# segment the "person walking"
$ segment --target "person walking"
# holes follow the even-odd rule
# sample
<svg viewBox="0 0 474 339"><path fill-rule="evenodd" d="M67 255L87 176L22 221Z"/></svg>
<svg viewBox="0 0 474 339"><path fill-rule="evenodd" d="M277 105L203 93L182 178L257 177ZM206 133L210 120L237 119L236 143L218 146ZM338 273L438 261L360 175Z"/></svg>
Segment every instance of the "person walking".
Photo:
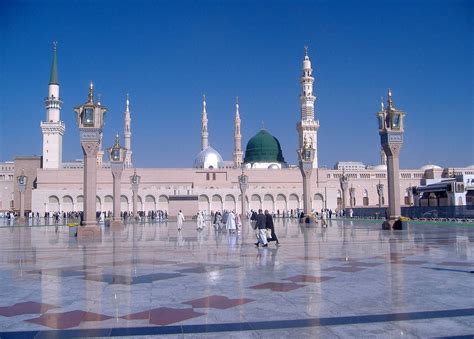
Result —
<svg viewBox="0 0 474 339"><path fill-rule="evenodd" d="M263 213L261 209L258 210L258 214L256 217L256 229L258 229L258 237L257 235L258 241L254 244L258 247L260 243L264 246L262 247L268 247L268 245L266 237L266 217Z"/></svg>
<svg viewBox="0 0 474 339"><path fill-rule="evenodd" d="M236 229L236 225L235 216L233 212L234 211L232 211L228 213L227 218L226 225L226 229L227 229L229 233L234 233Z"/></svg>
<svg viewBox="0 0 474 339"><path fill-rule="evenodd" d="M275 241L277 246L280 246L279 241L275 233L274 226L273 218L271 214L270 214L268 210L265 210L266 224L266 229L269 229L271 233L271 238L267 238L267 242Z"/></svg>
<svg viewBox="0 0 474 339"><path fill-rule="evenodd" d="M204 225L204 218L202 212L198 212L197 215L197 230L200 231L203 229Z"/></svg>
<svg viewBox="0 0 474 339"><path fill-rule="evenodd" d="M321 226L323 227L327 227L327 220L326 222L327 216L327 210L322 210L321 215Z"/></svg>
<svg viewBox="0 0 474 339"><path fill-rule="evenodd" d="M185 220L185 218L181 210L180 210L177 216L177 222L178 230L179 232L182 228L183 223Z"/></svg>

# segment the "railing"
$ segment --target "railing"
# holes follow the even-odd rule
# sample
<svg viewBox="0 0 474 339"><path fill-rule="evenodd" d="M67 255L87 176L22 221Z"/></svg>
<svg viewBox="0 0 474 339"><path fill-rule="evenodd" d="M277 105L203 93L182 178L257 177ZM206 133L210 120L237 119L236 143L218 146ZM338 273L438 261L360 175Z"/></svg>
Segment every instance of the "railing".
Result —
<svg viewBox="0 0 474 339"><path fill-rule="evenodd" d="M466 205L462 206L421 206L401 207L401 214L412 219L443 221L447 221L455 219L467 220L468 219L474 220L474 205ZM371 208L353 208L353 217L381 219L385 219L387 208L385 207L380 208L376 207Z"/></svg>

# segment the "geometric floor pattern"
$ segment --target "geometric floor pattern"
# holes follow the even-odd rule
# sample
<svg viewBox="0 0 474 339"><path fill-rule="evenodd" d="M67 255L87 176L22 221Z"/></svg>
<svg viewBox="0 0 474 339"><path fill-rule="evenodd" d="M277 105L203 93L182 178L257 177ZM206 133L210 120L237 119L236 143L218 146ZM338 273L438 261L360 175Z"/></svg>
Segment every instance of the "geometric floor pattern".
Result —
<svg viewBox="0 0 474 339"><path fill-rule="evenodd" d="M203 231L197 232L195 223L187 221L179 233L175 222L130 224L121 230L103 228L100 242L80 243L65 225L10 227L0 218L0 338L144 336L189 335L193 337L290 337L304 338L327 337L423 337L474 336L474 224L410 224L405 230L383 231L379 222L351 220L330 220L328 228L303 224L291 219L275 219L276 230L281 246L255 247L255 233L247 224L236 234L217 232L208 222Z"/></svg>

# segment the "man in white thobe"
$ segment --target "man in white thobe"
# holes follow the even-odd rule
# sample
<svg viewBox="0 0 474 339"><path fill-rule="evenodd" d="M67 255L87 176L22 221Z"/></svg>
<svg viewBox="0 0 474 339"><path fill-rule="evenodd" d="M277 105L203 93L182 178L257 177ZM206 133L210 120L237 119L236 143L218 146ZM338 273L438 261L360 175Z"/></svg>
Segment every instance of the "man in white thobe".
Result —
<svg viewBox="0 0 474 339"><path fill-rule="evenodd" d="M178 230L180 231L182 228L183 223L185 220L185 218L181 210L180 210L177 216L177 222Z"/></svg>
<svg viewBox="0 0 474 339"><path fill-rule="evenodd" d="M227 230L231 233L234 233L236 228L235 217L235 215L232 210L231 212L228 213L228 215L226 225Z"/></svg>

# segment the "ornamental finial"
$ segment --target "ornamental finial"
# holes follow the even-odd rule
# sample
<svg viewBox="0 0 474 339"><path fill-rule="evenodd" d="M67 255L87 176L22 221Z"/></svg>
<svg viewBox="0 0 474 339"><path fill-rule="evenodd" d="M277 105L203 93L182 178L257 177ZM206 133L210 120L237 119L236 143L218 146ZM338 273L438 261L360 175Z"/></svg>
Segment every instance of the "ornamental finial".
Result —
<svg viewBox="0 0 474 339"><path fill-rule="evenodd" d="M393 107L392 92L390 88L388 90L388 108L391 109Z"/></svg>
<svg viewBox="0 0 474 339"><path fill-rule="evenodd" d="M129 99L129 95L127 92L126 97L126 112L129 112L129 103L130 105Z"/></svg>
<svg viewBox="0 0 474 339"><path fill-rule="evenodd" d="M92 79L89 86L89 92L88 96L90 104L91 103L93 103L93 84Z"/></svg>
<svg viewBox="0 0 474 339"><path fill-rule="evenodd" d="M304 46L305 54L305 58L309 57L308 56L308 46Z"/></svg>
<svg viewBox="0 0 474 339"><path fill-rule="evenodd" d="M383 97L381 95L381 103L380 101L381 107L381 111L384 111L385 108L384 107Z"/></svg>
<svg viewBox="0 0 474 339"><path fill-rule="evenodd" d="M115 136L115 146L119 146L119 136L118 131Z"/></svg>

